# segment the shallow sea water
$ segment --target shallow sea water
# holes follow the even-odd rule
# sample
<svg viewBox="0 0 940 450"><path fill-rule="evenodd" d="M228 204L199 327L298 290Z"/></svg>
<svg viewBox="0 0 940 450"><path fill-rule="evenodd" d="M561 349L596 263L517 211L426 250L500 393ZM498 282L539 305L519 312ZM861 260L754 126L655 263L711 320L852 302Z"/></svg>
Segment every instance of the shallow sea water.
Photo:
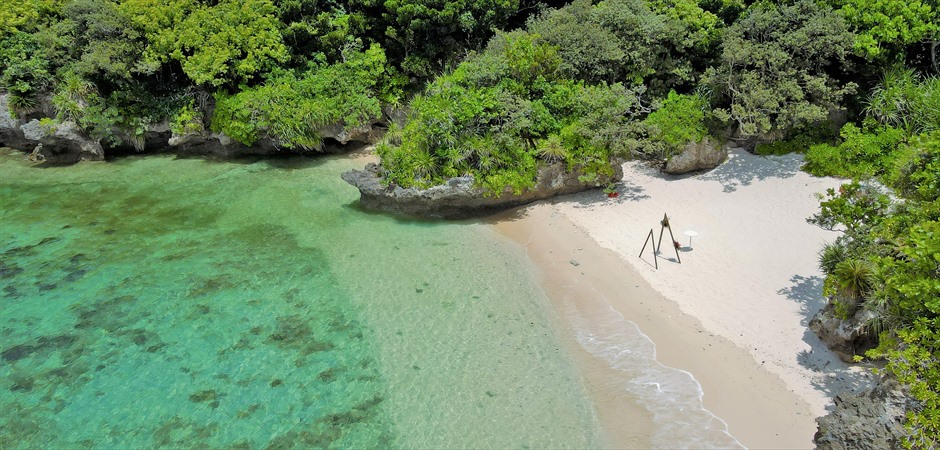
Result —
<svg viewBox="0 0 940 450"><path fill-rule="evenodd" d="M561 348L546 301L521 254L510 248L483 224L406 221L356 210L357 191L338 178L340 173L360 164L342 157L222 161L150 156L64 167L38 167L24 161L22 153L2 148L0 160L0 448L65 448L224 447L263 448L362 447L455 448L595 447L600 445L598 425L577 370Z"/></svg>

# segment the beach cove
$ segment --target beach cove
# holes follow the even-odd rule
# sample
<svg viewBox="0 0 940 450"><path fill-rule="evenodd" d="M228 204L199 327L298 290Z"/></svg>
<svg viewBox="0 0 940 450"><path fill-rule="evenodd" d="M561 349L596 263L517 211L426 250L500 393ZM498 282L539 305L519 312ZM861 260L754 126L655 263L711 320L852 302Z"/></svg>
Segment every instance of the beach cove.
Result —
<svg viewBox="0 0 940 450"><path fill-rule="evenodd" d="M812 447L813 420L828 404L820 379L833 390L849 372L822 349L812 347L818 372L799 373L799 363L774 370L756 360L767 348L747 348L681 301L656 275L692 278L702 290L719 289L696 277L694 261L716 242L713 231L700 221L700 246L684 254L682 267L661 259L659 273L634 264L609 243L621 238L626 248L640 244L627 231L645 207L643 201L669 191L684 197L682 180L665 181L638 165L628 164L621 198L607 201L597 190L531 206L480 221L448 223L401 220L355 210L355 191L338 180L337 173L375 158L368 154L321 158L248 159L228 161L149 156L67 167L31 167L18 152L3 150L4 295L3 300L3 409L9 411L3 442L13 447L71 445L138 446L201 443L211 446L265 447L298 442L313 445L417 447L618 447ZM756 325L782 319L780 313L745 317ZM800 268L811 278L815 253L811 250ZM618 229L613 241L604 241L604 225ZM689 179L711 184L707 175ZM752 164L779 164L762 158Z"/></svg>

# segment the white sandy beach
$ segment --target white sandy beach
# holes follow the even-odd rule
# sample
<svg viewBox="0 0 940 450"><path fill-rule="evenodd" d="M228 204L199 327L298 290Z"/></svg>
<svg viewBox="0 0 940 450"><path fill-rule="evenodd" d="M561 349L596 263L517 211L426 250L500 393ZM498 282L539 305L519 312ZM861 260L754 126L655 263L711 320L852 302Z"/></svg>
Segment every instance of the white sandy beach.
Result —
<svg viewBox="0 0 940 450"><path fill-rule="evenodd" d="M824 415L833 395L868 382L869 376L840 362L806 327L811 316L823 306L821 274L815 257L822 244L838 236L807 223L805 219L818 210L817 194L840 184L838 179L814 177L799 171L801 156L760 157L735 149L725 163L710 172L678 177L662 175L638 162L627 163L619 198L609 199L596 190L530 206L495 221L499 231L524 245L541 273L547 290L561 317L581 308L581 317L618 314L635 323L656 345L658 360L667 365L690 372L702 386L704 406L727 423L730 434L749 448L811 448L816 416ZM657 271L648 246L641 259L638 255L651 228L658 239L663 214L668 213L676 239L682 245L679 264L666 230ZM641 445L641 441L625 442L613 437L614 444ZM685 230L697 232L690 245ZM609 406L599 405L602 420Z"/></svg>

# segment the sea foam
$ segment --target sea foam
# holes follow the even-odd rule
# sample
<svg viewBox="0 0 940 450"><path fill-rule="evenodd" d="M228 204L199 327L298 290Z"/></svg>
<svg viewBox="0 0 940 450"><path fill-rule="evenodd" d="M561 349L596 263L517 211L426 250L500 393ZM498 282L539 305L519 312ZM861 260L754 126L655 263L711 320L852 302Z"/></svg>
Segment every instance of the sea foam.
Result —
<svg viewBox="0 0 940 450"><path fill-rule="evenodd" d="M606 298L595 291L594 299L579 299L579 301L603 302L607 307L595 308L590 317L573 307L566 314L574 326L577 340L583 348L593 355L605 361L613 368L623 373L623 383L618 387L626 391L651 413L655 426L651 438L653 446L657 448L745 448L730 432L726 423L704 407L702 401L703 391L701 386L689 372L665 366L656 359L656 347L652 340L640 331L636 324L628 320L610 306Z"/></svg>

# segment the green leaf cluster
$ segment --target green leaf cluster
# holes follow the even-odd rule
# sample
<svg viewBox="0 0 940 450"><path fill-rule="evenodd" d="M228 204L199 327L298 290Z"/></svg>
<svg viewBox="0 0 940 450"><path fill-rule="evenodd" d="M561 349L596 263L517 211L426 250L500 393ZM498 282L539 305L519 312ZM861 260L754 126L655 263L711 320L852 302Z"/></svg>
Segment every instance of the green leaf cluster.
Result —
<svg viewBox="0 0 940 450"><path fill-rule="evenodd" d="M706 120L710 113L708 101L703 95L697 94L686 95L678 94L674 91L670 91L660 108L648 115L643 122L649 130L649 141L654 144L658 143L662 144L662 157L667 158L679 152L686 144L691 142L695 143L700 142L708 135Z"/></svg>
<svg viewBox="0 0 940 450"><path fill-rule="evenodd" d="M191 98L189 102L182 105L175 113L170 120L170 128L172 133L179 136L187 134L198 133L204 131L204 125L203 114L195 106L195 99Z"/></svg>
<svg viewBox="0 0 940 450"><path fill-rule="evenodd" d="M382 5L382 20L374 27L385 36L385 46L401 56L403 72L423 77L429 76L440 63L453 60L454 55L467 48L478 48L486 43L494 29L505 29L511 16L519 12L520 0L385 0L381 2L374 0L358 0L350 6L370 6L377 3Z"/></svg>
<svg viewBox="0 0 940 450"><path fill-rule="evenodd" d="M565 76L591 83L605 82L609 84L619 82L635 85L646 85L655 96L665 95L671 89L688 89L694 85L716 51L719 43L721 24L715 15L702 9L695 0L605 0L594 5L588 0L576 0L566 7L547 11L529 22L527 29L558 48L562 62L560 67Z"/></svg>
<svg viewBox="0 0 940 450"><path fill-rule="evenodd" d="M903 129L914 134L940 130L940 75L922 76L907 68L895 67L886 72L881 83L869 93L864 112L869 116L885 124Z"/></svg>
<svg viewBox="0 0 940 450"><path fill-rule="evenodd" d="M48 59L44 57L41 45L35 35L23 32L15 31L0 38L0 89L7 91L12 95L11 102L14 107L25 107L34 106L39 93L46 90L52 85L54 78Z"/></svg>
<svg viewBox="0 0 940 450"><path fill-rule="evenodd" d="M769 141L784 138L790 129L825 121L831 110L838 109L843 97L854 92L856 85L850 82L841 83L826 70L844 62L854 42L854 37L843 17L830 8L809 0L798 0L791 3L758 2L748 8L743 17L724 31L720 62L706 71L703 81L718 98L717 103L727 103L714 111L717 117L735 123L739 136L756 136Z"/></svg>
<svg viewBox="0 0 940 450"><path fill-rule="evenodd" d="M906 47L923 40L940 38L940 19L938 19L937 3L923 0L840 0L840 12L857 33L854 50L869 59L886 59L898 62L903 61Z"/></svg>
<svg viewBox="0 0 940 450"><path fill-rule="evenodd" d="M389 142L380 146L379 151L387 180L402 186L429 186L442 183L448 178L470 175L491 194L498 195L508 189L518 193L534 184L539 161L565 161L570 169L578 168L590 182L600 174L611 174L615 158L630 151L636 135L635 119L639 111L638 91L616 84L589 85L563 76L557 47L541 40L539 35L525 32L497 34L484 53L471 57L449 74L439 78L411 101L411 111L402 131L400 145Z"/></svg>
<svg viewBox="0 0 940 450"><path fill-rule="evenodd" d="M262 73L269 71L288 58L287 50L281 39L279 24L274 15L276 8L270 0L223 0L212 6L199 5L184 19L177 30L177 43L172 55L182 63L183 71L197 84L207 83L216 86L235 81L247 81Z"/></svg>
<svg viewBox="0 0 940 450"><path fill-rule="evenodd" d="M276 74L257 87L246 88L235 94L216 94L216 106L212 118L212 130L222 132L246 145L251 145L261 138L272 138L278 146L308 150L319 149L322 144L318 129L338 123L347 129L367 125L380 117L383 100L387 104L397 101L398 87L387 83L390 78L383 49L376 44L365 51L350 54L346 62L331 65L315 66L300 74L290 71Z"/></svg>
<svg viewBox="0 0 940 450"><path fill-rule="evenodd" d="M895 157L894 153L900 143L906 141L906 133L899 129L878 124L870 124L864 129L849 123L842 128L841 133L842 142L838 145L820 144L811 146L805 156L804 170L816 176L836 176L846 178L870 178L882 175L893 165Z"/></svg>

